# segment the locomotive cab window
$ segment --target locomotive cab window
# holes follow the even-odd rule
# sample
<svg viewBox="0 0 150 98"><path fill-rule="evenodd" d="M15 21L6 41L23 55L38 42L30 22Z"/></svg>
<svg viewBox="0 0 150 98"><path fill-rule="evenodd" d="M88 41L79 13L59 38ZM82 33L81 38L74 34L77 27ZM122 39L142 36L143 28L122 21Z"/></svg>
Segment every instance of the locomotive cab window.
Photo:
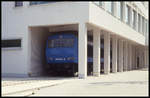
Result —
<svg viewBox="0 0 150 98"><path fill-rule="evenodd" d="M2 40L2 45L1 43L2 47L3 48L21 48L21 39L11 39L7 40Z"/></svg>
<svg viewBox="0 0 150 98"><path fill-rule="evenodd" d="M65 47L73 47L74 41L74 39L52 39L48 41L48 48L52 48Z"/></svg>

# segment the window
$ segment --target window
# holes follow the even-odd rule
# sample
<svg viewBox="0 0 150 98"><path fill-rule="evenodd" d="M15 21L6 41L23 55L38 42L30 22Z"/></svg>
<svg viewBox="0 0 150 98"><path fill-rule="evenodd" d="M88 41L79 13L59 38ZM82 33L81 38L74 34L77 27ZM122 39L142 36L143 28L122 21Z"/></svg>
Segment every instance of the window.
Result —
<svg viewBox="0 0 150 98"><path fill-rule="evenodd" d="M101 0L99 3L100 8L101 7L103 7L103 2Z"/></svg>
<svg viewBox="0 0 150 98"><path fill-rule="evenodd" d="M116 2L117 10L117 16L120 20L121 16L121 3L120 2Z"/></svg>
<svg viewBox="0 0 150 98"><path fill-rule="evenodd" d="M66 39L60 38L62 39L52 39L48 41L48 48L54 48L67 47L72 47L74 43L74 39Z"/></svg>
<svg viewBox="0 0 150 98"><path fill-rule="evenodd" d="M100 2L99 4L99 1L94 1L95 4L99 6Z"/></svg>
<svg viewBox="0 0 150 98"><path fill-rule="evenodd" d="M105 2L105 7L106 11L109 11L107 12L112 13L112 2Z"/></svg>
<svg viewBox="0 0 150 98"><path fill-rule="evenodd" d="M146 18L142 17L142 32L144 35L144 31L145 23L145 19Z"/></svg>
<svg viewBox="0 0 150 98"><path fill-rule="evenodd" d="M135 10L132 10L132 15L131 24L134 29L136 28L136 14Z"/></svg>
<svg viewBox="0 0 150 98"><path fill-rule="evenodd" d="M15 3L15 7L23 6L23 2L21 1L16 1Z"/></svg>
<svg viewBox="0 0 150 98"><path fill-rule="evenodd" d="M124 12L123 7L125 6L124 2L120 2L121 8L120 6L121 10L121 18L120 16L122 22L123 20L124 22L123 16L124 18Z"/></svg>
<svg viewBox="0 0 150 98"><path fill-rule="evenodd" d="M136 29L136 23L137 25L136 21L136 17L137 19L136 14L137 14L135 10L133 10L132 13L133 13L132 16L132 23L133 29Z"/></svg>
<svg viewBox="0 0 150 98"><path fill-rule="evenodd" d="M141 32L141 16L142 15L138 14L138 32Z"/></svg>
<svg viewBox="0 0 150 98"><path fill-rule="evenodd" d="M103 3L105 2L99 1L95 1L92 3L94 3L99 6L103 8Z"/></svg>
<svg viewBox="0 0 150 98"><path fill-rule="evenodd" d="M147 35L148 31L148 24L146 18L145 20L145 32Z"/></svg>
<svg viewBox="0 0 150 98"><path fill-rule="evenodd" d="M51 1L32 1L31 0L30 5L35 5L48 3L53 2Z"/></svg>
<svg viewBox="0 0 150 98"><path fill-rule="evenodd" d="M128 5L126 5L125 10L126 14L125 12L125 21L128 25L129 23L129 18L130 12L129 14L130 11L128 10L130 10Z"/></svg>
<svg viewBox="0 0 150 98"><path fill-rule="evenodd" d="M12 39L8 40L2 40L2 48L8 48L21 47L21 39Z"/></svg>

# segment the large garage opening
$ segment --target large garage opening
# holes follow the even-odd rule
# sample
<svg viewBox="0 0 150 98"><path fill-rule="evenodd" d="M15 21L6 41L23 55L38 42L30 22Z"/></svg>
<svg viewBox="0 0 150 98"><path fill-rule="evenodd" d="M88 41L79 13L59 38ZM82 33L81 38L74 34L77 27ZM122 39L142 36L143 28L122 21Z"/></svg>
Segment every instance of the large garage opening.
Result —
<svg viewBox="0 0 150 98"><path fill-rule="evenodd" d="M70 64L64 63L60 63L56 64L48 63L46 56L46 49L48 41L48 38L58 32L61 34L61 32L69 31L78 31L78 25L76 24L70 24L66 25L44 26L30 26L29 29L29 39L30 61L30 65L29 70L30 68L29 76L62 76L73 76L66 72L69 70L66 68L71 66L71 65L75 66L79 66L74 64L68 65ZM63 45L67 47L67 43L71 43L70 42L61 38L61 40L60 41L56 40L56 42L60 42L59 45L61 42L61 46L63 44L62 41L66 43ZM62 59L61 56L66 54L60 53L60 58L54 58L58 60ZM68 57L65 59L75 59L72 57ZM65 65L66 69L62 69L64 68ZM63 72L61 71L64 70ZM69 32L71 33L73 32Z"/></svg>

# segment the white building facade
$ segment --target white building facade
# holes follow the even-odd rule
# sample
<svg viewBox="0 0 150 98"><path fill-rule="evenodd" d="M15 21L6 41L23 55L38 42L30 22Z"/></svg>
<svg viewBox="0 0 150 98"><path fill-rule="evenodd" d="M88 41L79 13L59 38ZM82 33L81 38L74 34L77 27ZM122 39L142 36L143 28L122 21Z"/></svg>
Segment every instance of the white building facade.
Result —
<svg viewBox="0 0 150 98"><path fill-rule="evenodd" d="M55 32L65 30L74 30L78 31L78 56L79 60L78 65L78 78L87 78L87 35L89 30L93 31L93 76L100 76L100 53L100 40L102 36L104 39L104 74L110 74L110 46L112 45L112 73L128 71L149 66L149 59L148 51L149 53L148 44L149 46L148 39L149 31L148 27L149 23L148 8L148 2L39 2L41 1L35 2L19 1L17 2L2 2L2 59L2 76L16 76L20 77L37 76L41 74L43 70L42 66L44 57L44 47L47 36L52 35L48 32Z"/></svg>

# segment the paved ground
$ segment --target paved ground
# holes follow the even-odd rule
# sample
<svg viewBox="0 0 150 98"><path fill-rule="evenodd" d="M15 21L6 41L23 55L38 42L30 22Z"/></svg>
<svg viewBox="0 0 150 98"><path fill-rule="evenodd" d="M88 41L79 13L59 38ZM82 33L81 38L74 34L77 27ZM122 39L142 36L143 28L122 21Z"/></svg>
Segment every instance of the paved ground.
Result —
<svg viewBox="0 0 150 98"><path fill-rule="evenodd" d="M118 73L107 75L102 75L99 77L88 77L88 78L83 80L81 79L76 79L72 81L64 83L60 85L55 86L41 89L35 92L35 94L30 96L148 96L148 71L142 70L136 70L134 71L130 71L126 72Z"/></svg>
<svg viewBox="0 0 150 98"><path fill-rule="evenodd" d="M35 91L40 89L40 88L52 86L64 83L72 80L73 79L74 81L74 78L60 77L37 77L33 78L34 77L30 78L2 78L2 83L1 81L2 87L1 86L2 92L2 96L26 96L31 94Z"/></svg>
<svg viewBox="0 0 150 98"><path fill-rule="evenodd" d="M137 70L124 72L112 73L108 75L102 75L99 77L87 77L86 79L70 78L54 78L50 77L34 78L2 78L2 96L148 96L148 73L147 69L143 69L141 70ZM23 91L24 92L19 92L19 91Z"/></svg>

